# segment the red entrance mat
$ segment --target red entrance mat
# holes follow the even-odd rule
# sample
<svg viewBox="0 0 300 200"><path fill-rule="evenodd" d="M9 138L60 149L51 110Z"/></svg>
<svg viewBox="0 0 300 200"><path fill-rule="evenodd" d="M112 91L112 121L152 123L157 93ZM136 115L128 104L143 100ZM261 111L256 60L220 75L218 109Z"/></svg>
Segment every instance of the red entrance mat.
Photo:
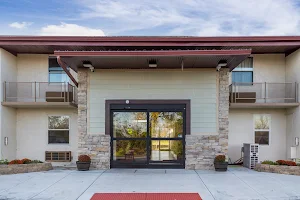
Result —
<svg viewBox="0 0 300 200"><path fill-rule="evenodd" d="M198 193L95 193L91 199L92 200L202 200L200 197Z"/></svg>

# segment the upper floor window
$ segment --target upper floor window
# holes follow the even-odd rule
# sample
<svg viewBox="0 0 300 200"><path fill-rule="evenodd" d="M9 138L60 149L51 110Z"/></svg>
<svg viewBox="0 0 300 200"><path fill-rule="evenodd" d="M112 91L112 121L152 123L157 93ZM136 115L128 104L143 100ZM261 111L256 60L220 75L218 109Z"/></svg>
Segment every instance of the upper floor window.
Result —
<svg viewBox="0 0 300 200"><path fill-rule="evenodd" d="M68 76L65 72L60 66L57 62L57 59L55 58L49 58L49 81L50 83L59 82L69 82L69 80Z"/></svg>
<svg viewBox="0 0 300 200"><path fill-rule="evenodd" d="M253 81L253 59L254 58L250 57L245 60L238 66L232 71L232 82L235 83L252 83Z"/></svg>

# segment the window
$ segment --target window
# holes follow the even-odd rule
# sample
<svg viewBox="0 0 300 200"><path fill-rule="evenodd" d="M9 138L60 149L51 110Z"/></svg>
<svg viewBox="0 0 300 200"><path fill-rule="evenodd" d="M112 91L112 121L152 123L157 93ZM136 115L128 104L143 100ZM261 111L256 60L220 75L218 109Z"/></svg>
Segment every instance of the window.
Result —
<svg viewBox="0 0 300 200"><path fill-rule="evenodd" d="M68 76L65 72L60 66L57 62L57 59L55 58L49 58L49 83L60 82L69 82L69 80Z"/></svg>
<svg viewBox="0 0 300 200"><path fill-rule="evenodd" d="M254 127L255 139L255 143L262 145L269 145L270 141L270 134L271 116L269 115L254 115Z"/></svg>
<svg viewBox="0 0 300 200"><path fill-rule="evenodd" d="M254 58L250 57L245 60L238 66L232 71L232 82L235 83L252 83L253 81L253 59Z"/></svg>
<svg viewBox="0 0 300 200"><path fill-rule="evenodd" d="M49 116L48 119L48 142L49 144L66 143L68 144L69 142L69 117L67 116Z"/></svg>

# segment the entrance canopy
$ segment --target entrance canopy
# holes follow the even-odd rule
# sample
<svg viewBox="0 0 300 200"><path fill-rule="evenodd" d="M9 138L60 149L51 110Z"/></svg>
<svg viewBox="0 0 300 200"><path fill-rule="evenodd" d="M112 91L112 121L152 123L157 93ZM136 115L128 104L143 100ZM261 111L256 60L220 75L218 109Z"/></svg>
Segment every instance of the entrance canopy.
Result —
<svg viewBox="0 0 300 200"><path fill-rule="evenodd" d="M244 49L238 50L234 49L232 50L161 50L129 51L55 51L54 55L69 66L76 71L79 68L83 67L83 63L89 63L96 69L149 69L151 63L155 63L155 68L160 69L182 69L191 68L189 69L198 68L216 68L220 62L223 66L232 70L251 54L251 49Z"/></svg>

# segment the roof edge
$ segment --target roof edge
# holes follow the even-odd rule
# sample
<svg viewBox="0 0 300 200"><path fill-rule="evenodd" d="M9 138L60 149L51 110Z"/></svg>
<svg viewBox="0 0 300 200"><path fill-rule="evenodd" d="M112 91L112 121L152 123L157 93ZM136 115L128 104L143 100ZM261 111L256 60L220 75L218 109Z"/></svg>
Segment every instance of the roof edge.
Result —
<svg viewBox="0 0 300 200"><path fill-rule="evenodd" d="M179 36L0 36L0 41L11 41L28 42L32 41L49 42L285 42L300 41L300 36L229 36L211 37Z"/></svg>

